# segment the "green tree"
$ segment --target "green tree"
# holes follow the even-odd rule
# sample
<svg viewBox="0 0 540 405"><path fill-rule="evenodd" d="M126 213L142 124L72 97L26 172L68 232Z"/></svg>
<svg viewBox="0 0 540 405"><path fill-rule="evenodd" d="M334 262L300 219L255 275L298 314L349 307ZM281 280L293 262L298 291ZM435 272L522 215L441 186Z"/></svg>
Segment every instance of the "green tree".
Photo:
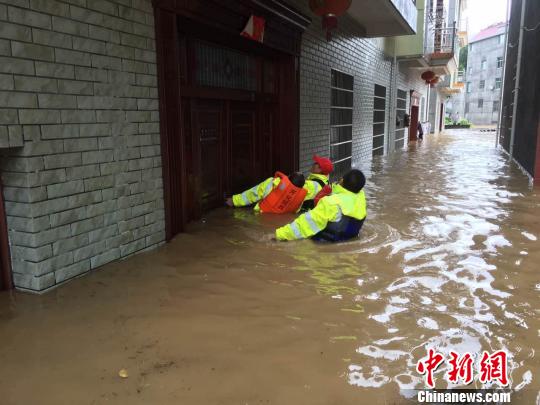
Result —
<svg viewBox="0 0 540 405"><path fill-rule="evenodd" d="M464 46L466 47L461 48L459 56L459 70L465 71L467 68L468 48L468 46Z"/></svg>

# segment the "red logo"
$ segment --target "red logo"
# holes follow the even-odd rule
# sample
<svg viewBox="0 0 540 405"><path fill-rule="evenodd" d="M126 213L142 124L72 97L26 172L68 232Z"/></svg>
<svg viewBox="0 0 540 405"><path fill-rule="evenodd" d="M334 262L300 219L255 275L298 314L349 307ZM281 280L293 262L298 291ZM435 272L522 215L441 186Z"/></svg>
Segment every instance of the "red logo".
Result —
<svg viewBox="0 0 540 405"><path fill-rule="evenodd" d="M450 358L448 362L449 368L447 375L447 380L453 384L457 384L460 380L466 385L470 384L473 380L473 358L470 353L466 353L461 357L455 351L450 351Z"/></svg>
<svg viewBox="0 0 540 405"><path fill-rule="evenodd" d="M507 352L500 350L490 354L484 351L478 365L479 381L484 384L497 381L503 386L508 385L507 364ZM473 368L474 362L474 356L470 353L466 353L462 356L453 351L449 351L448 370L445 376L448 382L455 384L462 383L466 385L470 384L474 378ZM444 355L429 348L427 358L420 359L416 366L417 372L422 375L426 375L426 383L429 388L434 388L434 383L433 374L436 370L444 361Z"/></svg>
<svg viewBox="0 0 540 405"><path fill-rule="evenodd" d="M418 362L416 368L418 373L427 375L426 380L427 384L430 388L434 388L433 372L435 371L444 360L443 354L437 353L432 349L429 349L428 356L427 360Z"/></svg>
<svg viewBox="0 0 540 405"><path fill-rule="evenodd" d="M489 382L497 380L504 386L508 385L507 370L507 353L501 350L490 354L485 351L483 353L480 362L480 381L483 383Z"/></svg>

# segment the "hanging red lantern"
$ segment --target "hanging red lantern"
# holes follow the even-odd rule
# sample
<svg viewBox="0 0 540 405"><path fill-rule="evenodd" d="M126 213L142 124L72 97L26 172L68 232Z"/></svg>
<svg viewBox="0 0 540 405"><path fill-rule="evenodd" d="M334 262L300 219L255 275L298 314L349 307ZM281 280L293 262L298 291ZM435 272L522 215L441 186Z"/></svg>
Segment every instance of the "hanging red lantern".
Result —
<svg viewBox="0 0 540 405"><path fill-rule="evenodd" d="M351 0L309 0L309 6L313 13L322 17L322 26L323 30L326 30L326 37L329 42L331 39L331 31L337 27L337 18L345 13L351 5Z"/></svg>
<svg viewBox="0 0 540 405"><path fill-rule="evenodd" d="M435 73L432 71L426 71L422 73L421 78L427 82L431 81L435 76Z"/></svg>

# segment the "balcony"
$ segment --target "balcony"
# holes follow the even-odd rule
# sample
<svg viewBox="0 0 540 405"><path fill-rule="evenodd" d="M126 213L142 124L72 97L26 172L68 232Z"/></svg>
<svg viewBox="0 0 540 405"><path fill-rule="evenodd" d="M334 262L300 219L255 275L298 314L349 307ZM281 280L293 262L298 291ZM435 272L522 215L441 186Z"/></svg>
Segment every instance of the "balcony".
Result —
<svg viewBox="0 0 540 405"><path fill-rule="evenodd" d="M431 28L426 37L426 41L424 47L424 55L430 68L438 75L447 75L451 74L457 70L457 63L456 52L458 48L457 34L457 30L454 23L452 27L439 27Z"/></svg>
<svg viewBox="0 0 540 405"><path fill-rule="evenodd" d="M395 38L395 46L393 52L389 51L393 48L389 45L386 53L393 54L399 58L403 66L412 69L427 70L431 70L438 76L445 76L451 74L457 70L457 53L459 41L458 31L456 27L456 22L448 20L448 14L444 8L432 9L432 3L424 0L417 0L418 14L417 13L418 25L418 30L416 34L411 36L403 36Z"/></svg>
<svg viewBox="0 0 540 405"><path fill-rule="evenodd" d="M417 15L416 0L365 0L361 1L352 1L348 14L360 24L364 27L366 37L387 37L405 35L415 35L417 28Z"/></svg>

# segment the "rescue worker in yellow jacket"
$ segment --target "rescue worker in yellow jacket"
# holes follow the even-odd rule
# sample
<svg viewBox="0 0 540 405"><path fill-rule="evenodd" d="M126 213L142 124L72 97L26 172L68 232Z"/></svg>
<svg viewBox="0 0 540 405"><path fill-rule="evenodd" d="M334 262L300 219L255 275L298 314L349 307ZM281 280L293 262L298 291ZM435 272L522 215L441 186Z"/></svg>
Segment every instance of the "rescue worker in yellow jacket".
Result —
<svg viewBox="0 0 540 405"><path fill-rule="evenodd" d="M287 176L280 172L276 172L275 176L267 179L261 183L239 194L234 195L226 200L227 205L233 207L240 207L255 204L254 210L257 212L268 213L278 213L297 212L300 208L305 198L307 191L303 188L305 184L305 179L302 173L293 173Z"/></svg>
<svg viewBox="0 0 540 405"><path fill-rule="evenodd" d="M306 210L314 208L314 200L317 195L325 186L329 184L329 176L333 170L333 165L330 159L314 155L313 158L313 164L310 170L310 173L307 178L304 187L307 191L307 195L301 209Z"/></svg>
<svg viewBox="0 0 540 405"><path fill-rule="evenodd" d="M316 155L313 158L314 163L311 168L311 172L306 181L300 173L295 173L291 176L296 176L290 181L297 186L302 182L302 186L305 190L304 200L301 209L308 209L313 208L313 200L317 195L329 181L329 175L333 170L332 162L327 158L320 157ZM254 208L255 212L270 212L268 205L265 210L261 210L260 201L264 199L274 190L274 194L281 192L276 188L281 180L277 172L275 177L267 179L261 183L239 194L234 195L225 201L228 206L233 207L241 207L256 204ZM284 212L279 210L270 210L274 213L279 213ZM299 209L292 211L288 210L285 212L295 212ZM301 181L298 175L302 176Z"/></svg>
<svg viewBox="0 0 540 405"><path fill-rule="evenodd" d="M326 196L319 200L315 208L303 214L291 223L277 229L275 233L276 239L282 241L294 240L313 237L313 239L334 242L346 240L358 236L367 214L365 195L363 190L366 181L365 177L361 171L354 169L346 173L338 184L333 185L331 195Z"/></svg>

